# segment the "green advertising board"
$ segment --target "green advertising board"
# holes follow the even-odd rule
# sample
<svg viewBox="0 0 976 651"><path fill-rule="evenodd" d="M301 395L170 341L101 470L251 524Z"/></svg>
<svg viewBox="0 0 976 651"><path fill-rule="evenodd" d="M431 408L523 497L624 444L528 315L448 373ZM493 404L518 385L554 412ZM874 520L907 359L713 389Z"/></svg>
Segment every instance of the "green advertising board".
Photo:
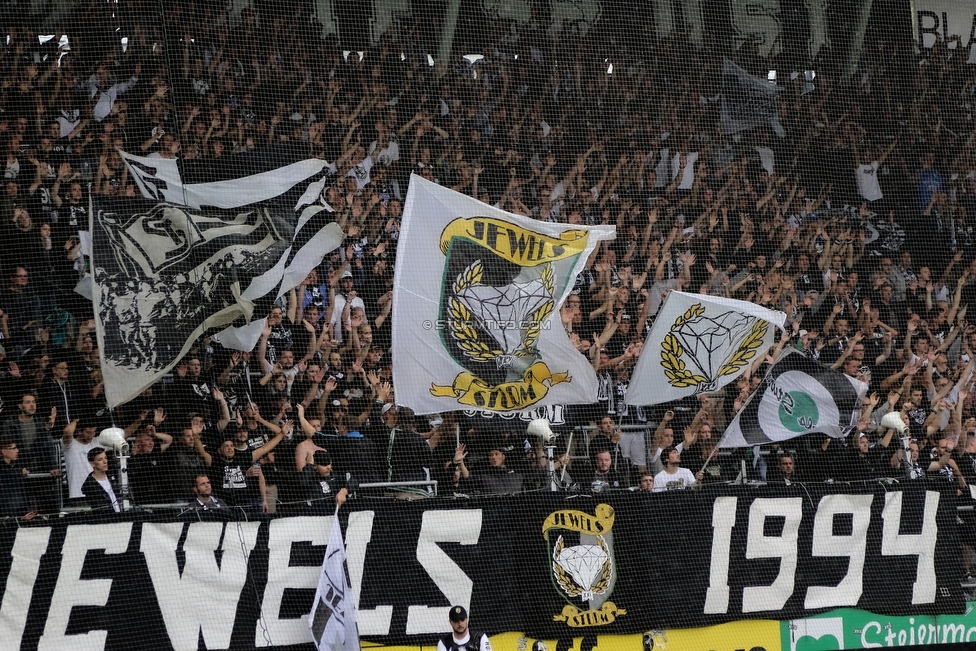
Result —
<svg viewBox="0 0 976 651"><path fill-rule="evenodd" d="M968 602L965 613L952 615L881 616L866 611L854 609L839 609L808 618L780 622L782 646L783 651L831 651L841 649L856 649L890 647L926 644L956 644L968 642L976 643L976 602Z"/></svg>

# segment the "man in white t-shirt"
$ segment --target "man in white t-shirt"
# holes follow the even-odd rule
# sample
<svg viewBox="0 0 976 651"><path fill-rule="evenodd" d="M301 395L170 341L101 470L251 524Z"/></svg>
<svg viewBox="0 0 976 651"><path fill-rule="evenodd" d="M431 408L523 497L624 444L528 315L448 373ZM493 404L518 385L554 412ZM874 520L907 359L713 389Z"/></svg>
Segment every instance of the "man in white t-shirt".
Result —
<svg viewBox="0 0 976 651"><path fill-rule="evenodd" d="M398 141L396 134L386 129L382 122L377 122L376 127L383 137L382 139L372 141L369 147L369 152L377 164L387 167L394 165L400 160L400 150ZM384 145L376 151L381 144Z"/></svg>
<svg viewBox="0 0 976 651"><path fill-rule="evenodd" d="M689 469L680 467L680 459L681 453L673 447L664 451L662 455L666 460L665 469L655 476L654 481L653 492L660 492L674 490L679 490L691 487L700 487L704 474L701 470L697 475L693 475Z"/></svg>
<svg viewBox="0 0 976 651"><path fill-rule="evenodd" d="M352 167L346 176L355 178L357 183L357 187L361 190L371 182L370 173L376 158L380 152L374 149L373 153L368 155L363 147L359 145L356 149L351 159Z"/></svg>
<svg viewBox="0 0 976 651"><path fill-rule="evenodd" d="M679 182L676 189L681 190L692 190L695 178L695 168L698 157L698 152L679 152L672 157L671 164L671 180Z"/></svg>
<svg viewBox="0 0 976 651"><path fill-rule="evenodd" d="M437 651L493 651L487 634L468 629L468 614L463 606L456 605L449 610L449 617L452 630L452 634L439 639L437 646Z"/></svg>
<svg viewBox="0 0 976 651"><path fill-rule="evenodd" d="M897 137L889 147L878 156L875 149L871 148L864 151L858 158L858 165L855 170L857 189L860 196L870 202L878 201L883 198L878 177L879 170L898 142Z"/></svg>
<svg viewBox="0 0 976 651"><path fill-rule="evenodd" d="M82 486L86 478L93 471L88 459L88 452L99 445L95 439L96 429L95 424L85 423L83 428L76 419L66 427L63 439L65 466L69 488L69 498L84 498Z"/></svg>
<svg viewBox="0 0 976 651"><path fill-rule="evenodd" d="M343 340L343 332L345 323L343 317L343 312L348 301L350 305L350 311L357 307L365 311L365 305L362 298L358 297L354 291L354 287L353 276L350 270L346 269L341 276L339 283L339 291L336 292L334 305L330 320L333 330L335 339L341 343Z"/></svg>

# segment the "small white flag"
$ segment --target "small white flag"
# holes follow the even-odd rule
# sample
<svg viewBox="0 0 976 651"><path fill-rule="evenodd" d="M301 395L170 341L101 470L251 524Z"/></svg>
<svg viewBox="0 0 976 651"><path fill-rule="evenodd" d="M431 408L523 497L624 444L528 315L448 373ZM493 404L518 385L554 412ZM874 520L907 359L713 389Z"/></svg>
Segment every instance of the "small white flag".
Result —
<svg viewBox="0 0 976 651"><path fill-rule="evenodd" d="M745 301L672 291L656 320L646 341L628 387L625 402L632 405L647 405L664 403L700 393L715 391L730 383L771 346L776 338L772 324L784 328L786 315Z"/></svg>
<svg viewBox="0 0 976 651"><path fill-rule="evenodd" d="M334 518L320 578L308 622L312 637L318 651L360 651L360 646L356 620L356 608L351 587L347 578L345 548L337 511Z"/></svg>

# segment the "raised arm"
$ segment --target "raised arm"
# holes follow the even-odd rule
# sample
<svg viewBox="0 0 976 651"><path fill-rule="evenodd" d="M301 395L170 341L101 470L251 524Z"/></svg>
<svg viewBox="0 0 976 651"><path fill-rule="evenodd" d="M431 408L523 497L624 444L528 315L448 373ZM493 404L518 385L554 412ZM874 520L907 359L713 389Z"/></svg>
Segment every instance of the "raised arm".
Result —
<svg viewBox="0 0 976 651"><path fill-rule="evenodd" d="M286 432L291 430L291 420L285 424L284 428L280 428L276 426L277 432L273 438L259 448L255 449L252 453L252 463L255 463L270 452L274 450L284 437Z"/></svg>

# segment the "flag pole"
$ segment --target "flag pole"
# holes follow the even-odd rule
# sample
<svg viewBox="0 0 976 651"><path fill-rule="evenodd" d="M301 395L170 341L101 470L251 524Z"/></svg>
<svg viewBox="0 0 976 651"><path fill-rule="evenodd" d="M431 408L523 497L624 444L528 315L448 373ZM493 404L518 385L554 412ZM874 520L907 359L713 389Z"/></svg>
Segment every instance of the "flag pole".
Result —
<svg viewBox="0 0 976 651"><path fill-rule="evenodd" d="M704 472L710 462L721 445L721 441L725 439L724 434L722 438L719 442L714 448L711 453L710 453L701 469L701 472Z"/></svg>
<svg viewBox="0 0 976 651"><path fill-rule="evenodd" d="M570 433L569 440L567 446L566 454L568 459L571 453L571 448L575 432L574 428ZM561 472L560 482L561 486L565 481L566 475L566 466L564 463Z"/></svg>
<svg viewBox="0 0 976 651"><path fill-rule="evenodd" d="M728 425L727 425L719 441L706 460L705 464L702 466L701 471L704 472L710 462L725 440L728 433ZM776 359L774 359L773 364L784 355L782 349ZM752 394L746 402L747 402L753 398ZM773 368L771 364L770 369ZM743 407L746 406L744 402ZM769 372L767 371L767 376Z"/></svg>

